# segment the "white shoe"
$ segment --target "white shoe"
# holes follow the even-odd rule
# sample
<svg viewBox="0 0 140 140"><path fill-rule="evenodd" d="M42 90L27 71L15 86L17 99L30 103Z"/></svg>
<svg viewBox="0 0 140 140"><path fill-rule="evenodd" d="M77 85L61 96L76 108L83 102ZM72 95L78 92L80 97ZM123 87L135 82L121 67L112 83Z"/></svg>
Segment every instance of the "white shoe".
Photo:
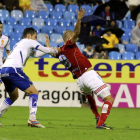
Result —
<svg viewBox="0 0 140 140"><path fill-rule="evenodd" d="M28 126L41 128L45 128L45 126L41 125L37 120L31 121L33 120L28 120Z"/></svg>

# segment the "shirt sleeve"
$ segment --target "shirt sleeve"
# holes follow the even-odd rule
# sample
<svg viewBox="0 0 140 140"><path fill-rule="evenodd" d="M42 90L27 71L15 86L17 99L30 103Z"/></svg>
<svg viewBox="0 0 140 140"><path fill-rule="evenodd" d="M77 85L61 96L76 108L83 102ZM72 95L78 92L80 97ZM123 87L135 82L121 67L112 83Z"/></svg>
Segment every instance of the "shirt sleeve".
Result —
<svg viewBox="0 0 140 140"><path fill-rule="evenodd" d="M7 51L10 51L10 39L8 37L8 41L5 47L6 52Z"/></svg>

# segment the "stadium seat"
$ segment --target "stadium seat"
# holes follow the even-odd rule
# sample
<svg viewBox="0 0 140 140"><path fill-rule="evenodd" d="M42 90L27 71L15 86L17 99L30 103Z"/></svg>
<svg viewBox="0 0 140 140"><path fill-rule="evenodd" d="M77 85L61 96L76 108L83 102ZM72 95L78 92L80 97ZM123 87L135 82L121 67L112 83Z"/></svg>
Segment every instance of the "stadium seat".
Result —
<svg viewBox="0 0 140 140"><path fill-rule="evenodd" d="M46 44L46 38L44 33L39 33L37 36L37 41L42 42L44 44Z"/></svg>
<svg viewBox="0 0 140 140"><path fill-rule="evenodd" d="M140 52L137 52L136 55L136 59L140 60Z"/></svg>
<svg viewBox="0 0 140 140"><path fill-rule="evenodd" d="M12 33L10 36L10 40L17 42L21 40L22 38L22 34L20 33Z"/></svg>
<svg viewBox="0 0 140 140"><path fill-rule="evenodd" d="M3 29L2 34L7 35L5 36L10 36L13 32L13 27L10 25L3 25Z"/></svg>
<svg viewBox="0 0 140 140"><path fill-rule="evenodd" d="M11 13L11 17L15 18L17 22L18 21L19 21L20 18L23 18L23 14L22 11L18 10L12 10Z"/></svg>
<svg viewBox="0 0 140 140"><path fill-rule="evenodd" d="M125 36L129 37L130 40L131 36L131 30L127 28L122 28L122 29L125 33L122 35Z"/></svg>
<svg viewBox="0 0 140 140"><path fill-rule="evenodd" d="M76 28L72 26L68 26L67 28L66 26L66 30L69 30L74 31L74 28Z"/></svg>
<svg viewBox="0 0 140 140"><path fill-rule="evenodd" d="M66 30L66 28L64 27L59 26L61 27L59 27L58 25L55 29L55 33L57 33L63 35L63 34Z"/></svg>
<svg viewBox="0 0 140 140"><path fill-rule="evenodd" d="M77 14L76 10L79 10L79 6L75 5L69 5L68 8L68 12L72 12L75 13L76 16Z"/></svg>
<svg viewBox="0 0 140 140"><path fill-rule="evenodd" d="M48 26L45 26L41 29L41 33L45 33L49 35L49 37L51 33L52 35L53 31L53 27Z"/></svg>
<svg viewBox="0 0 140 140"><path fill-rule="evenodd" d="M31 25L31 20L28 18L21 18L19 21L19 25L23 25L27 27Z"/></svg>
<svg viewBox="0 0 140 140"><path fill-rule="evenodd" d="M35 29L38 35L40 33L40 29L36 26L32 26L34 25L30 26L31 27Z"/></svg>
<svg viewBox="0 0 140 140"><path fill-rule="evenodd" d="M55 7L55 11L58 12L65 12L66 10L66 6L62 4L56 4Z"/></svg>
<svg viewBox="0 0 140 140"><path fill-rule="evenodd" d="M24 12L24 17L29 18L32 20L34 18L36 18L36 13L33 11L28 10Z"/></svg>
<svg viewBox="0 0 140 140"><path fill-rule="evenodd" d="M94 5L93 8L93 15L96 10L98 6L99 5Z"/></svg>
<svg viewBox="0 0 140 140"><path fill-rule="evenodd" d="M83 44L79 44L77 45L80 51L82 52L85 47L85 45Z"/></svg>
<svg viewBox="0 0 140 140"><path fill-rule="evenodd" d="M34 18L32 21L32 25L36 26L40 29L45 25L44 22L44 20L39 18Z"/></svg>
<svg viewBox="0 0 140 140"><path fill-rule="evenodd" d="M46 25L46 26L50 26L55 27L57 26L57 20L55 19L45 19L44 21Z"/></svg>
<svg viewBox="0 0 140 140"><path fill-rule="evenodd" d="M75 27L77 20L76 19L72 21L71 20L71 24L74 28Z"/></svg>
<svg viewBox="0 0 140 140"><path fill-rule="evenodd" d="M64 45L64 42L57 43L58 45L58 47L60 47Z"/></svg>
<svg viewBox="0 0 140 140"><path fill-rule="evenodd" d="M86 15L91 15L93 13L92 8L91 6L87 5L82 5L81 7L86 9L87 13Z"/></svg>
<svg viewBox="0 0 140 140"><path fill-rule="evenodd" d="M2 17L0 17L0 20L4 25L5 23L7 19L6 19Z"/></svg>
<svg viewBox="0 0 140 140"><path fill-rule="evenodd" d="M5 19L10 17L9 11L7 10L0 10L0 17L3 17Z"/></svg>
<svg viewBox="0 0 140 140"><path fill-rule="evenodd" d="M124 34L121 38L122 42L124 42L124 41L128 43L130 42L129 37Z"/></svg>
<svg viewBox="0 0 140 140"><path fill-rule="evenodd" d="M24 29L26 28L26 26L18 25L17 25L12 28L14 28L14 32L17 33L18 33L22 34Z"/></svg>
<svg viewBox="0 0 140 140"><path fill-rule="evenodd" d="M73 12L65 12L63 15L64 19L70 20L71 21L76 20L75 15Z"/></svg>
<svg viewBox="0 0 140 140"><path fill-rule="evenodd" d="M62 20L59 20L58 25L61 26L65 27L66 28L70 26L71 25L69 20L64 19L60 19Z"/></svg>
<svg viewBox="0 0 140 140"><path fill-rule="evenodd" d="M40 18L45 19L49 17L49 13L45 11L39 11L38 14L38 16L36 17Z"/></svg>
<svg viewBox="0 0 140 140"><path fill-rule="evenodd" d="M52 12L53 10L53 5L48 3L46 5L49 12Z"/></svg>
<svg viewBox="0 0 140 140"><path fill-rule="evenodd" d="M118 44L118 48L120 52L120 53L124 53L125 51L125 46L122 44Z"/></svg>
<svg viewBox="0 0 140 140"><path fill-rule="evenodd" d="M14 40L10 40L10 49L12 50L15 45L17 42Z"/></svg>
<svg viewBox="0 0 140 140"><path fill-rule="evenodd" d="M53 58L50 54L46 54L42 56L40 57L42 58Z"/></svg>
<svg viewBox="0 0 140 140"><path fill-rule="evenodd" d="M126 44L125 47L126 47L126 51L129 52L135 53L138 52L138 48L137 45L133 44Z"/></svg>
<svg viewBox="0 0 140 140"><path fill-rule="evenodd" d="M57 12L53 11L53 13L52 11L50 15L52 19L61 19L62 17L62 13L61 12Z"/></svg>
<svg viewBox="0 0 140 140"><path fill-rule="evenodd" d="M120 60L121 58L121 54L119 52L113 51L109 53L109 55L110 59L115 60Z"/></svg>
<svg viewBox="0 0 140 140"><path fill-rule="evenodd" d="M6 19L6 24L9 25L13 26L17 25L17 22L15 18L11 17Z"/></svg>
<svg viewBox="0 0 140 140"><path fill-rule="evenodd" d="M134 54L131 52L126 52L122 54L122 59L127 60L134 60Z"/></svg>
<svg viewBox="0 0 140 140"><path fill-rule="evenodd" d="M55 42L51 42L49 43L51 47L58 47L58 44Z"/></svg>
<svg viewBox="0 0 140 140"><path fill-rule="evenodd" d="M135 26L135 22L132 20L127 21L129 20L125 20L124 23L124 28L126 28L133 29Z"/></svg>
<svg viewBox="0 0 140 140"><path fill-rule="evenodd" d="M50 35L50 41L58 43L63 42L63 40L62 35L54 33Z"/></svg>
<svg viewBox="0 0 140 140"><path fill-rule="evenodd" d="M122 22L118 20L116 22L118 26L118 28L122 28Z"/></svg>

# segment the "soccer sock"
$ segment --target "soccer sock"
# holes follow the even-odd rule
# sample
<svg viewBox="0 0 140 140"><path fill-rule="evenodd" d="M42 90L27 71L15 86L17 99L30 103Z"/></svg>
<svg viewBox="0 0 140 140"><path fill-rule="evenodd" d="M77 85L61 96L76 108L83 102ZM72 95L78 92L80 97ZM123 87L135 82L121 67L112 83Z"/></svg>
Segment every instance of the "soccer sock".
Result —
<svg viewBox="0 0 140 140"><path fill-rule="evenodd" d="M92 95L88 95L86 96L88 99L88 103L89 101L91 111L94 113L96 119L99 115L100 116L98 112L95 100Z"/></svg>
<svg viewBox="0 0 140 140"><path fill-rule="evenodd" d="M97 126L99 126L103 124L104 124L104 123L106 120L109 114L112 107L112 103L109 101L105 101L102 107L101 112L100 118L98 122Z"/></svg>
<svg viewBox="0 0 140 140"><path fill-rule="evenodd" d="M38 95L34 94L31 94L29 97L29 104L30 114L29 119L32 120L36 120L37 107Z"/></svg>
<svg viewBox="0 0 140 140"><path fill-rule="evenodd" d="M7 98L1 103L0 108L0 116L2 116L9 108L13 103L13 101L9 98Z"/></svg>

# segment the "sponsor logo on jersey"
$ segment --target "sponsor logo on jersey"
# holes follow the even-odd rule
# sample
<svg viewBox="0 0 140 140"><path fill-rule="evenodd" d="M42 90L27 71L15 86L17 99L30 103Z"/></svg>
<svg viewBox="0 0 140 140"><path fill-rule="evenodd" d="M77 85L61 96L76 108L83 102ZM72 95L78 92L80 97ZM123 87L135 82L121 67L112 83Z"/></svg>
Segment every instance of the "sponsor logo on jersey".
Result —
<svg viewBox="0 0 140 140"><path fill-rule="evenodd" d="M4 40L1 40L1 44L3 45L4 44Z"/></svg>

